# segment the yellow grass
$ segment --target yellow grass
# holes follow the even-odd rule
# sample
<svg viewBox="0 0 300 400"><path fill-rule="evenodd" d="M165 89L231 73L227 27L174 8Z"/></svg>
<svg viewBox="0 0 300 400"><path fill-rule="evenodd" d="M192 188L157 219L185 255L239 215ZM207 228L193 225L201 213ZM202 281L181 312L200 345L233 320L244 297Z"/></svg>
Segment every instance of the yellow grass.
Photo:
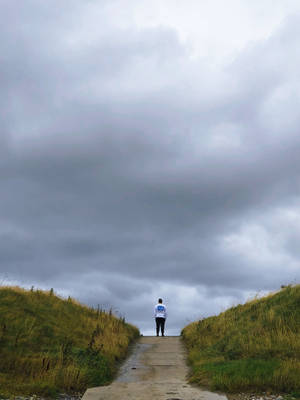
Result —
<svg viewBox="0 0 300 400"><path fill-rule="evenodd" d="M5 396L19 394L29 394L55 395L58 391L81 392L90 386L95 386L109 383L115 374L118 362L126 356L129 344L139 336L138 329L112 314L99 309L95 310L70 298L66 300L56 295L54 291L28 290L18 287L0 287L0 344L1 348L0 367L0 395Z"/></svg>
<svg viewBox="0 0 300 400"><path fill-rule="evenodd" d="M204 319L193 323L184 328L182 335L187 345L189 353L189 359L193 369L192 381L200 383L210 383L213 388L231 391L248 390L273 390L298 393L300 389L300 285L286 287L280 291L259 299L254 299L243 305L233 307L217 316Z"/></svg>

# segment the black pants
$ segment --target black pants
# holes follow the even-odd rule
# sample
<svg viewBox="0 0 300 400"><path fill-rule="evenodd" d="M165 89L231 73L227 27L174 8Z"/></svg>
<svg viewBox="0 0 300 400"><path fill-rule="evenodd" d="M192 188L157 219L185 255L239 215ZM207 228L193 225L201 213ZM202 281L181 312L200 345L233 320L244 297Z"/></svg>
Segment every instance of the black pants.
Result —
<svg viewBox="0 0 300 400"><path fill-rule="evenodd" d="M160 329L163 337L164 335L165 319L165 318L158 317L154 320L156 320L156 333L158 337L159 335L159 334Z"/></svg>

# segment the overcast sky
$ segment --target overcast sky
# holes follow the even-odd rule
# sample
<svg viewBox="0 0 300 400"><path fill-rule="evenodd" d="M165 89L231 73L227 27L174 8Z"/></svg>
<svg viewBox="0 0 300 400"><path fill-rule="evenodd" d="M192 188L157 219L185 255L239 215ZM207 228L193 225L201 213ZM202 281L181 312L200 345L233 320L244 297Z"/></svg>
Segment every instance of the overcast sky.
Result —
<svg viewBox="0 0 300 400"><path fill-rule="evenodd" d="M0 0L0 267L0 283L51 288L63 296L69 295L93 306L111 307L139 327L144 334L153 334L153 309L158 297L163 297L169 310L167 334L177 334L190 321L218 313L255 295L278 289L279 285L300 282L300 52L300 0L100 0Z"/></svg>

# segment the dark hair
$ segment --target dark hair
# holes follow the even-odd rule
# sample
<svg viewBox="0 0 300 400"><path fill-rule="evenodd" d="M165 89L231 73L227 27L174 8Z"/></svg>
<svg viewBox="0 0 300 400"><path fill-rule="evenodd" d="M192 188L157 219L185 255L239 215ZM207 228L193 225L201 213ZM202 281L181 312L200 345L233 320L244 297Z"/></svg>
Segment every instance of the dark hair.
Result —
<svg viewBox="0 0 300 400"><path fill-rule="evenodd" d="M163 302L161 298L159 298L158 301L158 303L162 303Z"/></svg>

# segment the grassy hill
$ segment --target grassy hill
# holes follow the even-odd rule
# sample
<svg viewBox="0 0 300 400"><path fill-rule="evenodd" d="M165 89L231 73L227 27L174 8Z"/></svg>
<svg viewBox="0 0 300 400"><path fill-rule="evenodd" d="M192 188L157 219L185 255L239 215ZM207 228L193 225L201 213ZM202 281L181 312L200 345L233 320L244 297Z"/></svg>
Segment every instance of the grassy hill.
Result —
<svg viewBox="0 0 300 400"><path fill-rule="evenodd" d="M126 356L130 342L139 336L138 329L113 315L100 310L96 310L80 304L72 299L65 300L55 295L53 290L47 292L39 290L27 291L17 287L0 287L0 397L19 394L32 394L53 396L58 392L82 392L88 387L101 385L110 382L116 371L117 362Z"/></svg>
<svg viewBox="0 0 300 400"><path fill-rule="evenodd" d="M243 305L231 308L217 316L204 319L189 325L183 329L182 336L188 348L189 360L192 367L192 374L191 381L204 385L208 385L214 389L232 392L241 391L277 391L291 393L300 398L300 285L292 287L287 287L278 292L262 298L250 301Z"/></svg>

